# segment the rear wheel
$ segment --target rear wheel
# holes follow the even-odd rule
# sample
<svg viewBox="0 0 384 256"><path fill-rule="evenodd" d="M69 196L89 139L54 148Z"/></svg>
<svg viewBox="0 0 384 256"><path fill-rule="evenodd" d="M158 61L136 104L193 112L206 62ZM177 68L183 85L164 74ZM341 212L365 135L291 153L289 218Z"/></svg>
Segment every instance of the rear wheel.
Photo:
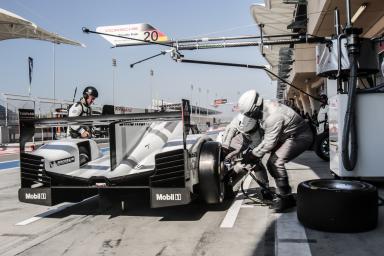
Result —
<svg viewBox="0 0 384 256"><path fill-rule="evenodd" d="M200 195L204 201L208 204L215 204L223 202L225 195L225 184L223 180L224 178L224 170L221 163L221 147L220 143L212 141L208 141L203 144L201 148L199 160L199 189Z"/></svg>
<svg viewBox="0 0 384 256"><path fill-rule="evenodd" d="M329 151L329 133L327 132L323 132L325 133L319 134L316 138L314 148L315 153L322 159L326 161L328 161L330 160Z"/></svg>
<svg viewBox="0 0 384 256"><path fill-rule="evenodd" d="M80 167L84 166L86 164L90 161L90 154L88 149L84 146L80 146L78 147L79 149L79 157Z"/></svg>

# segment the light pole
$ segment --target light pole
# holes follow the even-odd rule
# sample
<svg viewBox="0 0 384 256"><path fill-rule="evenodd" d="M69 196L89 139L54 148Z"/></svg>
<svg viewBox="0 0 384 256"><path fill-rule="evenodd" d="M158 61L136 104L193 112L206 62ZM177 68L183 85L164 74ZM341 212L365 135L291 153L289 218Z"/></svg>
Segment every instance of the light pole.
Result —
<svg viewBox="0 0 384 256"><path fill-rule="evenodd" d="M150 108L153 109L153 87L152 89L153 85L152 86L153 80L154 72L151 68L150 73L150 98L151 96L150 104Z"/></svg>
<svg viewBox="0 0 384 256"><path fill-rule="evenodd" d="M117 62L115 58L112 58L112 62L113 76L113 92L112 90L113 98L113 104L115 107L115 71L117 64Z"/></svg>
<svg viewBox="0 0 384 256"><path fill-rule="evenodd" d="M55 44L53 41L53 108L55 108Z"/></svg>
<svg viewBox="0 0 384 256"><path fill-rule="evenodd" d="M191 90L190 102L192 103L193 91L194 87L192 83L190 86Z"/></svg>
<svg viewBox="0 0 384 256"><path fill-rule="evenodd" d="M206 90L207 94L207 105L206 114L208 117L208 113L209 101L209 89Z"/></svg>
<svg viewBox="0 0 384 256"><path fill-rule="evenodd" d="M199 86L198 90L198 94L199 92L198 96L199 100L198 98L199 105L198 108L199 112L198 110L199 120L199 125L200 123L201 119L200 121L201 109L201 89Z"/></svg>

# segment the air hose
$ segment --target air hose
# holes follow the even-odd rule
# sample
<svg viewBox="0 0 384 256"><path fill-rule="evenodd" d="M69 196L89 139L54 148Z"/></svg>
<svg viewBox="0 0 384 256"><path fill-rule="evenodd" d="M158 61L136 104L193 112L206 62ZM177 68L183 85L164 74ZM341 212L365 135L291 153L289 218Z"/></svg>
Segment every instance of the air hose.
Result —
<svg viewBox="0 0 384 256"><path fill-rule="evenodd" d="M265 203L263 200L258 198L254 198L250 197L249 193L246 192L244 188L244 182L246 178L250 175L250 171L245 177L241 183L240 187L242 192L245 197L253 202L258 205L264 206L268 206L270 204ZM252 175L251 177L253 178Z"/></svg>
<svg viewBox="0 0 384 256"><path fill-rule="evenodd" d="M283 198L291 195L292 194L282 195L277 193L273 191L259 180L257 178L252 172L253 171L249 171L247 175L246 175L241 183L241 190L243 194L246 198L259 205L266 206L270 205L261 199L255 198L250 197L248 193L244 190L244 183L245 179L249 176L251 176L254 181L263 189L267 190L268 192L274 196L279 198Z"/></svg>
<svg viewBox="0 0 384 256"><path fill-rule="evenodd" d="M356 165L357 159L357 152L358 146L357 139L356 116L355 108L356 98L357 69L358 68L357 57L356 51L349 54L350 68L350 74L348 84L348 99L344 123L342 138L342 160L345 170L352 171Z"/></svg>

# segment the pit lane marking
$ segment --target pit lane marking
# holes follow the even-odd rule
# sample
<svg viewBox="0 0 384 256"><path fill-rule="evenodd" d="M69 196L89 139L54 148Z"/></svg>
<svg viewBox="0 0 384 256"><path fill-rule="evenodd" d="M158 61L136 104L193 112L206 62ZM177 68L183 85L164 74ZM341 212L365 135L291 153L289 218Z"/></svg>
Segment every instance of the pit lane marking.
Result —
<svg viewBox="0 0 384 256"><path fill-rule="evenodd" d="M53 214L64 210L70 207L78 204L83 203L96 197L98 195L88 198L83 200L83 201L76 203L67 203L57 208L54 208L45 212L41 213L23 221L19 222L14 225L18 226L24 226L37 221L43 218Z"/></svg>
<svg viewBox="0 0 384 256"><path fill-rule="evenodd" d="M223 220L220 226L220 228L231 228L233 227L243 203L244 199L241 195L243 194L240 190L235 198L240 198L236 200L235 200L231 206L228 210L226 215ZM251 176L248 176L245 180L243 186L245 191L248 189L250 185L252 180Z"/></svg>
<svg viewBox="0 0 384 256"><path fill-rule="evenodd" d="M276 233L275 245L276 255L281 256L289 256L293 255L298 256L312 256L309 243L316 243L316 240L308 239L306 235L305 228L297 221L296 211L281 214L276 214Z"/></svg>

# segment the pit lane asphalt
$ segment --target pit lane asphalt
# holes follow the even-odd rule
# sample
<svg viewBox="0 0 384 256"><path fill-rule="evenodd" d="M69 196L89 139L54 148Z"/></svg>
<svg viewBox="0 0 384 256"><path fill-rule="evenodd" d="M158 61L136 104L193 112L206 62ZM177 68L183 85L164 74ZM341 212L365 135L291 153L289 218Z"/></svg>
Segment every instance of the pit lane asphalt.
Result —
<svg viewBox="0 0 384 256"><path fill-rule="evenodd" d="M235 202L227 201L221 206L207 206L198 202L185 206L156 209L150 209L148 199L145 193L133 193L131 200L127 201L123 210L118 206L109 208L99 207L99 198L95 197L80 203L65 208L67 204L51 207L32 205L19 202L17 196L19 185L19 168L0 171L0 255L80 255L231 255L371 255L383 255L384 246L382 242L384 235L383 219L384 215L383 207L380 207L379 226L373 231L355 234L338 234L322 232L304 228L298 223L295 210L285 214L273 214L266 206L255 206L247 199L243 200L241 195L236 199L242 202L232 228L221 228L222 223ZM287 165L290 180L295 191L299 182L320 177L329 177L328 164L317 158L312 151L308 151ZM25 225L15 225L38 215L45 217ZM53 214L45 216L46 212L57 208L64 209ZM252 182L249 191L254 193L256 185ZM384 196L384 188L380 187L380 195Z"/></svg>

